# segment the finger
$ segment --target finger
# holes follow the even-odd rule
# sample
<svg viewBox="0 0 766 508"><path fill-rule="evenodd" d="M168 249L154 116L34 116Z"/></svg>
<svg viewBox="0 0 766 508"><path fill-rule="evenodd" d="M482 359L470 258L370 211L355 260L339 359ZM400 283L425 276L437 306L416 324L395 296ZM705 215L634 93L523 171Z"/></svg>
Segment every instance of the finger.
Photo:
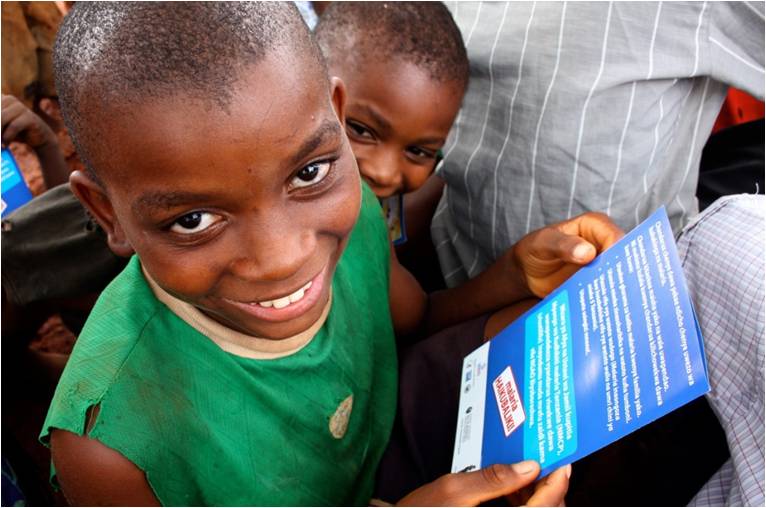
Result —
<svg viewBox="0 0 766 508"><path fill-rule="evenodd" d="M538 484L535 492L528 500L526 506L557 506L562 505L569 485L569 478L571 474L571 464L558 469L542 480Z"/></svg>
<svg viewBox="0 0 766 508"><path fill-rule="evenodd" d="M23 114L11 120L8 124L3 126L2 137L2 142L7 144L16 139L20 136L20 134L29 128L30 124L27 118Z"/></svg>
<svg viewBox="0 0 766 508"><path fill-rule="evenodd" d="M530 246L530 253L539 259L544 260L560 260L568 263L585 264L591 261L596 255L596 247L584 239L574 234L569 234L557 228L552 227L548 227L539 231Z"/></svg>
<svg viewBox="0 0 766 508"><path fill-rule="evenodd" d="M20 116L23 115L26 110L25 106L18 102L19 101L15 101L8 104L4 102L2 106L2 128L5 129L8 124Z"/></svg>
<svg viewBox="0 0 766 508"><path fill-rule="evenodd" d="M5 108L11 104L15 102L18 103L18 99L12 95L8 94L2 94L2 108Z"/></svg>
<svg viewBox="0 0 766 508"><path fill-rule="evenodd" d="M606 215L598 212L588 212L558 224L558 228L565 233L578 236L594 245L599 253L604 251L624 236L624 232Z"/></svg>
<svg viewBox="0 0 766 508"><path fill-rule="evenodd" d="M455 506L475 506L483 502L507 495L520 489L534 481L539 473L540 467L536 461L524 461L511 465L497 464L469 473L460 473L452 478L455 482L449 489L456 494L450 496L450 503Z"/></svg>
<svg viewBox="0 0 766 508"><path fill-rule="evenodd" d="M515 492L505 496L505 498L510 506L519 506L524 505L526 501L530 498L535 491L535 484L530 484Z"/></svg>

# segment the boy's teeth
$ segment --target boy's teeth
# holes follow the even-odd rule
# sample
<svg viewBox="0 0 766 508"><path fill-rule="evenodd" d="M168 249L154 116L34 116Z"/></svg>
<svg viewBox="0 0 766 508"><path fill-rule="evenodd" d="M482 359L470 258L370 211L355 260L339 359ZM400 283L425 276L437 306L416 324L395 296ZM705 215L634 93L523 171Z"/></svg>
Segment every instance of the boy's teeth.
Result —
<svg viewBox="0 0 766 508"><path fill-rule="evenodd" d="M273 307L277 309L283 308L302 299L305 295L305 291L311 287L312 283L310 280L309 282L295 292L287 296L278 299L258 302L259 306L267 308Z"/></svg>
<svg viewBox="0 0 766 508"><path fill-rule="evenodd" d="M303 289L299 289L294 293L288 296L290 303L293 303L298 301L303 298L304 294L304 290Z"/></svg>
<svg viewBox="0 0 766 508"><path fill-rule="evenodd" d="M290 304L290 300L289 296L287 297L280 298L278 299L273 301L273 304L274 308L279 309L286 307Z"/></svg>

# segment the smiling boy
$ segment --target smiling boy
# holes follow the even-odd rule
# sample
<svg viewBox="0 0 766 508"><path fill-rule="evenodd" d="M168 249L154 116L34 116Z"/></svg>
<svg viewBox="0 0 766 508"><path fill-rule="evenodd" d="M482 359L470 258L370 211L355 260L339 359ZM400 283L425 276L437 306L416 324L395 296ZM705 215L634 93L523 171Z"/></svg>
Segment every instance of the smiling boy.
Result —
<svg viewBox="0 0 766 508"><path fill-rule="evenodd" d="M347 89L346 130L362 176L381 200L397 255L404 266L411 268L425 288L444 287L437 267L427 260L433 255L429 231L430 222L444 185L442 180L433 174L454 121L459 111L469 78L469 62L460 31L447 8L440 2L334 2L323 12L315 31L317 40L327 60L331 75L341 77Z"/></svg>
<svg viewBox="0 0 766 508"><path fill-rule="evenodd" d="M384 198L399 193L409 193L421 187L434 170L438 152L444 144L460 107L469 78L469 62L460 32L447 8L440 2L333 2L322 15L316 29L317 40L327 60L331 75L340 77L347 87L346 130L361 173L377 196Z"/></svg>
<svg viewBox="0 0 766 508"><path fill-rule="evenodd" d="M611 242L582 230L584 239L550 231L519 243L518 259L504 269L500 293L473 286L475 301L446 305L431 301L391 254L385 226L374 194L362 183L343 128L346 92L340 79L329 80L320 54L293 5L280 3L85 3L76 5L61 28L54 53L57 83L65 119L89 171L73 173L70 186L106 232L111 250L121 255L137 254L100 297L81 335L54 396L40 439L50 444L56 477L72 504L271 505L338 505L366 503L393 423L396 393L395 332L414 330L425 318L435 329L529 295L527 284L553 283L575 263L586 262ZM537 466L525 464L523 473L509 468L468 474L412 494L407 502L478 502L510 492L536 476ZM576 220L611 231L602 218ZM474 494L463 501L454 492ZM567 487L559 478L556 493ZM583 247L589 256L574 256Z"/></svg>

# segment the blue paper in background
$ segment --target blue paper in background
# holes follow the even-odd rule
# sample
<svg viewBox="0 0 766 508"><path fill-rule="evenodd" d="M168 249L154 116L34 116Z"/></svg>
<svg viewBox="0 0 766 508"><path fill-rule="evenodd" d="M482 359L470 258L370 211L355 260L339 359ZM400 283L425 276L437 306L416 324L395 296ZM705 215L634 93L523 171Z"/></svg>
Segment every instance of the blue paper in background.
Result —
<svg viewBox="0 0 766 508"><path fill-rule="evenodd" d="M687 291L667 215L663 207L494 338L465 359L453 472L532 458L541 462L543 475L593 452L709 391L702 341ZM510 367L523 407L523 424L506 436L498 397L492 384ZM478 387L465 391L465 376L477 365L487 365L480 377L470 372L474 385L482 386L484 399L477 405ZM478 405L482 414L472 414L468 423L464 415Z"/></svg>
<svg viewBox="0 0 766 508"><path fill-rule="evenodd" d="M16 209L32 199L32 195L24 180L22 175L11 153L7 148L2 148L2 178L1 182L2 192L2 208L1 215L4 217Z"/></svg>

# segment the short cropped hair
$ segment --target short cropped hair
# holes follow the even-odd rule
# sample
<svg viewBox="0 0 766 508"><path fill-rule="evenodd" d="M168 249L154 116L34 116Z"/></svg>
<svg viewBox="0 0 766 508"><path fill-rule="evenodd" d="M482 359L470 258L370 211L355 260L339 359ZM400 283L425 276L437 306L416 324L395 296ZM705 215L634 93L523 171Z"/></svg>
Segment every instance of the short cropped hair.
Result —
<svg viewBox="0 0 766 508"><path fill-rule="evenodd" d="M425 70L433 80L458 82L463 88L467 85L469 74L469 64L461 34L447 8L440 2L332 2L320 18L315 33L321 49L330 63L337 59L349 60L358 67L364 59L387 60L398 58Z"/></svg>
<svg viewBox="0 0 766 508"><path fill-rule="evenodd" d="M90 133L82 115L84 99L139 104L150 99L164 98L180 93L226 108L232 98L233 86L245 68L258 63L271 50L287 46L315 61L326 75L326 67L321 53L292 2L77 2L60 26L54 49L54 73L63 116L78 150L92 176L97 178L88 155Z"/></svg>

